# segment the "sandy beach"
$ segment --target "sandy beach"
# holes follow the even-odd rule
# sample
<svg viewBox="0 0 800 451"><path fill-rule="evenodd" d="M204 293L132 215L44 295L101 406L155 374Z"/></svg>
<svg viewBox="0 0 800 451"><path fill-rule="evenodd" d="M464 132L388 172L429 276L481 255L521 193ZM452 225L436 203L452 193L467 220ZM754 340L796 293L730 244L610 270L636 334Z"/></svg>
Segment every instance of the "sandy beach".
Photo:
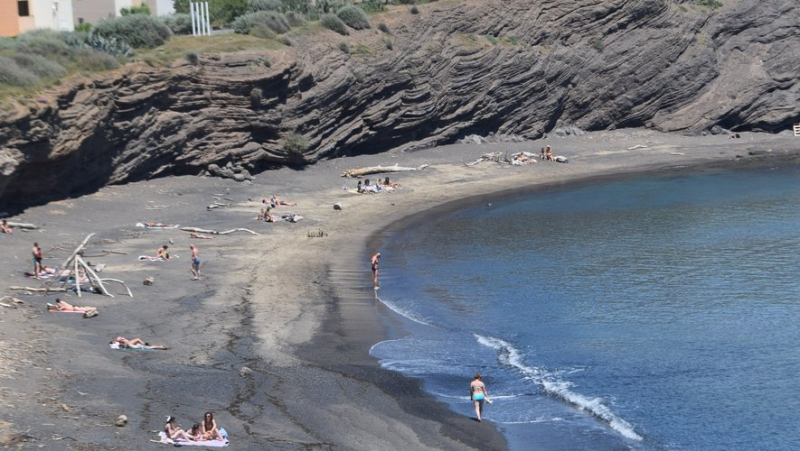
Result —
<svg viewBox="0 0 800 451"><path fill-rule="evenodd" d="M368 349L385 338L385 321L392 321L391 313L374 297L368 260L386 235L424 217L522 192L648 172L687 171L709 166L781 165L799 161L800 137L744 133L737 140L725 136L687 137L642 130L621 130L521 143L460 144L404 153L394 152L324 161L303 170L282 169L259 174L251 185L212 177L173 177L104 188L94 194L31 208L9 221L35 223L41 229L1 235L0 294L24 301L0 310L0 443L39 449L150 449L168 414L188 429L209 410L228 432L234 449L506 449L505 440L490 421L480 423L454 413L423 392L419 382L380 368ZM57 293L42 295L10 290L9 286L41 286L41 281L25 279L22 272L33 270L29 251L35 241L42 246L46 266L58 266L89 233L94 233L84 258L93 264L105 264L103 276L124 280L134 293L132 299L112 285L113 298L93 294ZM347 168L396 164L408 167L429 166L419 171L384 174L403 186L394 192L372 195L352 194L358 180L339 176ZM535 152L548 143L570 163L540 162L522 167L486 162L466 166L488 152ZM146 220L221 231L243 226L260 235L239 232L201 241L178 229L156 230L135 227ZM256 222L262 199L273 193L297 206L278 206L272 214L300 214L302 222ZM47 313L45 306L57 298L99 308L99 316L85 320L81 315ZM114 351L107 345L117 334L168 346L169 351ZM203 279L191 280L189 244L199 247ZM156 249L167 243L174 258L159 262L139 262L138 255L155 255ZM114 424L120 414L128 417L124 428ZM150 276L155 280L150 287L141 283ZM472 375L464 374L465 393ZM207 210L215 202L226 206Z"/></svg>

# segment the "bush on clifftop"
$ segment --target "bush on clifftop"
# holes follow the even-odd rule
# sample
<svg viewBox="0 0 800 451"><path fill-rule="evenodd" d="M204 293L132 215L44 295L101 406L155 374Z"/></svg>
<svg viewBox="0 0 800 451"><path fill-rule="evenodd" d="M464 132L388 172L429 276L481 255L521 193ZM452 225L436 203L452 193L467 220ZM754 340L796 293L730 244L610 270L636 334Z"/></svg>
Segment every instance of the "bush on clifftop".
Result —
<svg viewBox="0 0 800 451"><path fill-rule="evenodd" d="M265 28L275 33L280 34L288 32L291 28L288 19L281 13L270 11L261 11L248 14L238 17L233 23L233 28L236 33L247 34L256 29L261 28Z"/></svg>
<svg viewBox="0 0 800 451"><path fill-rule="evenodd" d="M105 39L114 38L127 44L135 48L152 48L162 45L171 37L172 33L168 27L159 19L148 15L136 14L112 19L102 20L95 27L94 32Z"/></svg>
<svg viewBox="0 0 800 451"><path fill-rule="evenodd" d="M348 35L349 33L346 25L340 18L335 15L331 14L324 14L320 19L320 23L325 27L338 33L342 35Z"/></svg>
<svg viewBox="0 0 800 451"><path fill-rule="evenodd" d="M348 5L338 10L336 15L348 26L357 30L372 28L366 14L361 8L353 5Z"/></svg>

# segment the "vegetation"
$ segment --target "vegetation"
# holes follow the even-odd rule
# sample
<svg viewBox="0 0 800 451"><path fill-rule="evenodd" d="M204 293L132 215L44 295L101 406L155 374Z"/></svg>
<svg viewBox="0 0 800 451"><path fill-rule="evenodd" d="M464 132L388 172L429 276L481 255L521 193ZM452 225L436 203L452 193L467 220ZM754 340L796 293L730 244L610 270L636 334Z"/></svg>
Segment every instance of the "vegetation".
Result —
<svg viewBox="0 0 800 451"><path fill-rule="evenodd" d="M390 31L386 23L382 22L380 24L379 22L378 28L381 32L389 34L390 32Z"/></svg>
<svg viewBox="0 0 800 451"><path fill-rule="evenodd" d="M186 58L189 63L193 65L198 65L199 63L199 55L195 52L191 51L186 53Z"/></svg>
<svg viewBox="0 0 800 451"><path fill-rule="evenodd" d="M350 52L349 44L346 42L340 42L339 47L340 50L345 53L349 54Z"/></svg>
<svg viewBox="0 0 800 451"><path fill-rule="evenodd" d="M336 14L346 25L356 30L369 29L371 26L366 14L362 9L357 6L351 5L347 5L338 10Z"/></svg>
<svg viewBox="0 0 800 451"><path fill-rule="evenodd" d="M87 33L91 31L92 27L91 23L85 22L74 27L74 31L82 32L86 32Z"/></svg>
<svg viewBox="0 0 800 451"><path fill-rule="evenodd" d="M254 108L255 107L259 106L263 98L263 93L261 89L257 87L253 87L250 93L250 98L251 104Z"/></svg>
<svg viewBox="0 0 800 451"><path fill-rule="evenodd" d="M497 37L494 36L490 34L485 36L487 40L493 44L493 45L497 45L499 41L498 41Z"/></svg>
<svg viewBox="0 0 800 451"><path fill-rule="evenodd" d="M280 0L249 0L248 3L247 8L249 12L268 11L282 11L284 8L283 2Z"/></svg>
<svg viewBox="0 0 800 451"><path fill-rule="evenodd" d="M283 138L283 148L286 153L288 163L294 165L302 165L306 163L305 156L304 154L307 150L309 146L308 140L302 135L295 133L291 133Z"/></svg>
<svg viewBox="0 0 800 451"><path fill-rule="evenodd" d="M179 13L159 18L169 28L174 35L188 35L192 34L192 25L191 16L188 14L183 14Z"/></svg>
<svg viewBox="0 0 800 451"><path fill-rule="evenodd" d="M147 4L143 4L140 6L133 6L130 8L122 8L119 13L123 16L133 15L134 14L151 15L151 12Z"/></svg>
<svg viewBox="0 0 800 451"><path fill-rule="evenodd" d="M410 13L414 15L419 14L419 10L417 6L416 5L412 5L410 9L409 8Z"/></svg>
<svg viewBox="0 0 800 451"><path fill-rule="evenodd" d="M152 48L163 45L173 34L170 30L161 20L147 15L136 14L117 18L104 20L98 23L93 30L96 35L108 39L114 39L125 43L134 48Z"/></svg>
<svg viewBox="0 0 800 451"><path fill-rule="evenodd" d="M589 43L598 53L602 53L604 49L604 44L602 40L602 38L598 38L597 37L590 39Z"/></svg>
<svg viewBox="0 0 800 451"><path fill-rule="evenodd" d="M717 0L694 0L694 3L700 6L707 7L711 9L715 9L720 8L725 5L723 5L723 3Z"/></svg>
<svg viewBox="0 0 800 451"><path fill-rule="evenodd" d="M292 28L288 20L284 14L273 11L259 11L252 13L246 14L237 18L232 25L235 32L241 34L249 34L253 29L260 28L264 28L278 34L282 34L287 32Z"/></svg>
<svg viewBox="0 0 800 451"><path fill-rule="evenodd" d="M382 0L364 0L361 4L362 9L367 12L382 12L386 10L385 2Z"/></svg>
<svg viewBox="0 0 800 451"><path fill-rule="evenodd" d="M348 35L349 33L346 25L340 18L335 15L331 14L326 14L320 17L320 24L325 27L342 35Z"/></svg>
<svg viewBox="0 0 800 451"><path fill-rule="evenodd" d="M230 24L236 18L248 12L248 0L209 0L209 11L210 19L213 24L220 25ZM177 13L189 13L189 0L174 0L174 6Z"/></svg>

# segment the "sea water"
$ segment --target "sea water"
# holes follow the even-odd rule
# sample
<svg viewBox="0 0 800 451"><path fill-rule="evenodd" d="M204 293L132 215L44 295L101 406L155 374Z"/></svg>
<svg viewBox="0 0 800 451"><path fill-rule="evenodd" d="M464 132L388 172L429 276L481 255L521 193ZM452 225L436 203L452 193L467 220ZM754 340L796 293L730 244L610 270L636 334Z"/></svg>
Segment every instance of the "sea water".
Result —
<svg viewBox="0 0 800 451"><path fill-rule="evenodd" d="M371 351L384 367L424 380L424 389L466 417L475 417L467 389L474 373L480 372L495 403L485 406L484 418L495 423L508 438L511 449L786 450L800 448L800 189L800 166L682 174L651 175L477 202L474 207L420 221L413 226L390 234L383 242L379 297L388 321L402 322L390 339L375 345Z"/></svg>

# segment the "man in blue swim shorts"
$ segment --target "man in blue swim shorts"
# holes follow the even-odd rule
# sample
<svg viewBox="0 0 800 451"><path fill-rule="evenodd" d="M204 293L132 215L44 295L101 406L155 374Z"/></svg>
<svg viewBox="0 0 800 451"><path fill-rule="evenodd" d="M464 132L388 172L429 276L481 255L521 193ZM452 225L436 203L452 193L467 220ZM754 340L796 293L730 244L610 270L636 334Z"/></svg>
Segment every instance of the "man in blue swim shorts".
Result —
<svg viewBox="0 0 800 451"><path fill-rule="evenodd" d="M198 280L201 278L201 274L199 270L200 265L199 252L196 246L192 244L189 249L192 251L192 256L191 271L193 275L193 280Z"/></svg>

